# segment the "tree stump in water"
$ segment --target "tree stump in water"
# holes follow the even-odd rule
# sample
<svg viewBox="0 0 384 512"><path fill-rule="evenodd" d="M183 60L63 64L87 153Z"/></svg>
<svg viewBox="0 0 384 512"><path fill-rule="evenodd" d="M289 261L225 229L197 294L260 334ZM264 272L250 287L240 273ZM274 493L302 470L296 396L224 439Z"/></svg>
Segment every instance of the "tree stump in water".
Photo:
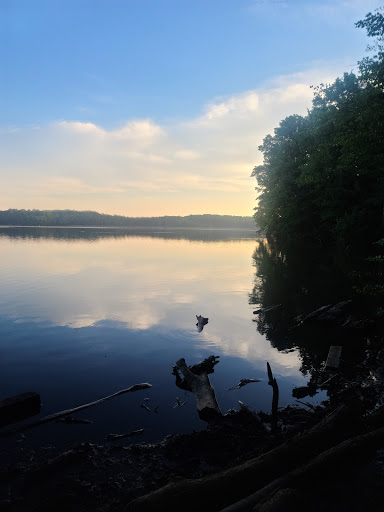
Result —
<svg viewBox="0 0 384 512"><path fill-rule="evenodd" d="M199 364L187 367L184 357L177 361L172 373L176 376L176 385L182 389L192 392L195 396L197 409L201 419L210 422L223 417L216 399L214 388L211 386L208 374L214 372L214 366L219 362L217 356L210 356ZM184 378L181 378L179 371L181 372Z"/></svg>

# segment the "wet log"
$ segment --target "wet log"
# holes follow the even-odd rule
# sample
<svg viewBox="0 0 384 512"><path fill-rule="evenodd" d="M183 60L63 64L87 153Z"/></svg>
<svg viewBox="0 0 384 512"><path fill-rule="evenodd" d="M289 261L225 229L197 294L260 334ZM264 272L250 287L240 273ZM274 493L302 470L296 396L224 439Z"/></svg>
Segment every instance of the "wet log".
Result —
<svg viewBox="0 0 384 512"><path fill-rule="evenodd" d="M40 395L35 392L26 392L0 401L0 426L3 426L20 421L29 417L37 414L40 412L41 402Z"/></svg>
<svg viewBox="0 0 384 512"><path fill-rule="evenodd" d="M201 419L210 422L223 417L216 399L214 388L211 386L208 374L214 372L213 368L218 362L216 356L211 356L198 364L190 367L187 366L184 357L177 361L172 373L176 376L176 385L182 389L192 392L195 396L197 409ZM180 377L179 370L184 378Z"/></svg>
<svg viewBox="0 0 384 512"><path fill-rule="evenodd" d="M341 441L345 436L346 425L356 429L359 424L360 411L355 405L347 406L343 405L334 411L309 431L292 438L268 452L234 467L229 468L216 474L197 479L173 482L147 495L130 502L126 507L126 512L151 512L176 508L183 504L183 512L196 512L196 510L209 510L213 512L235 503L283 475L304 464L320 453L336 443Z"/></svg>
<svg viewBox="0 0 384 512"><path fill-rule="evenodd" d="M123 390L121 390L113 394L89 403L78 406L74 408L62 411L46 416L41 419L34 422L28 423L14 429L9 429L0 433L0 437L6 436L14 434L25 431L29 429L49 422L54 421L62 417L67 416L80 411L100 404L106 401L123 394L149 388L153 386L148 383L140 383Z"/></svg>

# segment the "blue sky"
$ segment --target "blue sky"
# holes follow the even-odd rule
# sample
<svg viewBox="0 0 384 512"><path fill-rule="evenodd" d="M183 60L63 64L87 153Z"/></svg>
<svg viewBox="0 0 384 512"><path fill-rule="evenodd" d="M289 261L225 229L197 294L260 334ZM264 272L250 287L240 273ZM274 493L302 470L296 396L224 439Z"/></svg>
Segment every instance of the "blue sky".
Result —
<svg viewBox="0 0 384 512"><path fill-rule="evenodd" d="M304 114L313 97L308 85L332 80L343 72L357 69L356 62L364 56L368 41L363 30L354 28L354 23L381 4L377 1L343 0L193 0L0 0L0 19L2 78L0 84L0 177L3 184L0 194L0 208L60 208L89 209L132 216L201 213L221 213L251 215L255 199L254 183L250 176L253 166L261 162L257 147L265 136L288 114Z"/></svg>

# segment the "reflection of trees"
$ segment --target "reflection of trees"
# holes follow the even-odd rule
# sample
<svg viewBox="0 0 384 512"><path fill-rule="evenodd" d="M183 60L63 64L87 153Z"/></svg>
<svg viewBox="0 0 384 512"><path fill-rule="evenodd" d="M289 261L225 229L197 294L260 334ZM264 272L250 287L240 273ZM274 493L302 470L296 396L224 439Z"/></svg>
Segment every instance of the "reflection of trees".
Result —
<svg viewBox="0 0 384 512"><path fill-rule="evenodd" d="M281 307L254 316L258 331L266 336L273 346L279 350L287 350L297 347L301 356L303 373L312 373L319 368L326 357L329 345L336 344L336 340L324 335L324 331L319 329L294 328L299 322L299 317L307 314L321 306L351 298L352 294L352 287L348 276L353 267L352 263L346 254L328 251L321 247L309 246L297 241L283 245L273 240L262 240L257 246L253 256L256 271L254 287L250 296L250 303L262 308L273 305L281 304Z"/></svg>
<svg viewBox="0 0 384 512"><path fill-rule="evenodd" d="M188 240L204 242L227 241L246 239L255 239L255 234L253 230L230 229L224 229L216 230L212 229L174 228L163 229L157 228L94 228L78 227L74 228L48 227L14 227L0 228L0 237L6 237L14 239L43 239L68 242L95 241L108 238L111 239L119 239L129 237L147 237L154 238Z"/></svg>

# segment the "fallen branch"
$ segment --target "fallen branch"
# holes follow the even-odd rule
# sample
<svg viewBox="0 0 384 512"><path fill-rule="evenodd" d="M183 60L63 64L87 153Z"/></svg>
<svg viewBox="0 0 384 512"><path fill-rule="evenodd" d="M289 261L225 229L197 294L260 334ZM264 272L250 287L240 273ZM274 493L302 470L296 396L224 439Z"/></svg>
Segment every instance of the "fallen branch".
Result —
<svg viewBox="0 0 384 512"><path fill-rule="evenodd" d="M29 429L58 419L64 416L68 416L78 411L98 405L106 401L123 394L149 388L153 386L148 383L141 383L115 393L97 400L80 406L55 413L42 418L42 419L29 423L22 425L18 428L10 430L9 429L0 433L0 437L11 435L17 433L22 432Z"/></svg>
<svg viewBox="0 0 384 512"><path fill-rule="evenodd" d="M233 387L226 389L229 390L239 389L242 387L250 383L256 383L262 381L259 379L241 379L237 385Z"/></svg>

